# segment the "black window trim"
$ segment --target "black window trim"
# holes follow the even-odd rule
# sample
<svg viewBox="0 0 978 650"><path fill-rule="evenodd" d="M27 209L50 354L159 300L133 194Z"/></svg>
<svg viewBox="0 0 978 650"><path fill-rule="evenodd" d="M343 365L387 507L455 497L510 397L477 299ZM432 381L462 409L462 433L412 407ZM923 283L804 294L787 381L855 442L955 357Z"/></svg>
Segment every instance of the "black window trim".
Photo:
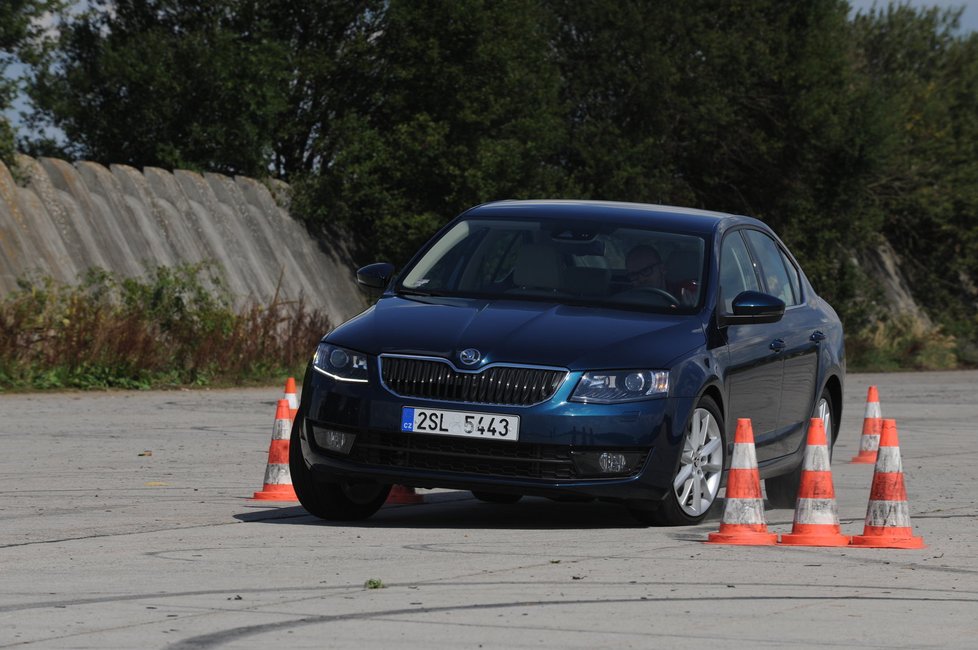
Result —
<svg viewBox="0 0 978 650"><path fill-rule="evenodd" d="M808 305L808 297L805 292L800 269L790 253L777 237L762 229L747 225L735 229L739 231L755 231L771 239L780 253L783 260L787 260L790 264L796 275L800 295L797 303L793 305L786 305L786 311ZM762 265L748 237L741 235L746 245L754 267L755 275L758 280L758 285L764 288L768 292L767 283L762 274L759 274L759 269L762 269Z"/></svg>

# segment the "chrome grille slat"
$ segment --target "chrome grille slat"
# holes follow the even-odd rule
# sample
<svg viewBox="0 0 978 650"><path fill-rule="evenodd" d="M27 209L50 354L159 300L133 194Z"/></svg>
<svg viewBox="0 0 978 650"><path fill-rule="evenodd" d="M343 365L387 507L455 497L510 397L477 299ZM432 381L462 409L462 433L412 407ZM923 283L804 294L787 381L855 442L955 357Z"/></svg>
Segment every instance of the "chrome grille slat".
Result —
<svg viewBox="0 0 978 650"><path fill-rule="evenodd" d="M381 356L381 373L385 387L398 396L472 403L525 406L541 403L553 397L567 373L558 369L512 366L490 366L479 372L464 372L458 370L445 360L392 356Z"/></svg>

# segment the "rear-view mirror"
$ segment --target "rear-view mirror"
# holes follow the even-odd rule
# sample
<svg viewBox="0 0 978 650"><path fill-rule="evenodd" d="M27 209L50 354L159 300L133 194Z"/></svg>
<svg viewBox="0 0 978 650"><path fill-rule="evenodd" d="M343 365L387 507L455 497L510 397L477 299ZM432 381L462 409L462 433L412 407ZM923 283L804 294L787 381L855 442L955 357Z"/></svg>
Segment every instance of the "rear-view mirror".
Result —
<svg viewBox="0 0 978 650"><path fill-rule="evenodd" d="M720 325L773 323L779 321L783 316L785 308L785 303L777 297L754 291L743 291L732 300L731 313L720 314L717 319Z"/></svg>
<svg viewBox="0 0 978 650"><path fill-rule="evenodd" d="M362 289L377 290L381 291L386 287L392 276L394 271L394 265L386 262L380 262L365 266L359 269L356 275L358 284Z"/></svg>

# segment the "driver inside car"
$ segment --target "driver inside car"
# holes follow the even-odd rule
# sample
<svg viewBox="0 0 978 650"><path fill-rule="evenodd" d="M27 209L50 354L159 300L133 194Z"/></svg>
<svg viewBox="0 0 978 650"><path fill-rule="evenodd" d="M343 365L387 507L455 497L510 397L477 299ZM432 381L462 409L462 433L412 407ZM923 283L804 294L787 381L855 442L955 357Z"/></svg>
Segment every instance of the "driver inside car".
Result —
<svg viewBox="0 0 978 650"><path fill-rule="evenodd" d="M658 252L653 246L646 244L640 244L631 249L627 255L625 263L627 281L629 285L629 290L646 288L665 289L665 278L664 267L661 257Z"/></svg>

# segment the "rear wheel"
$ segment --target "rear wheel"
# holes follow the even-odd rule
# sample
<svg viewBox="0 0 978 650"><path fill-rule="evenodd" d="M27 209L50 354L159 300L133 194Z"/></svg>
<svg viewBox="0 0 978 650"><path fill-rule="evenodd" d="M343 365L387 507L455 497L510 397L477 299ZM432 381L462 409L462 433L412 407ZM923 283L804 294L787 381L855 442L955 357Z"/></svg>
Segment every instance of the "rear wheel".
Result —
<svg viewBox="0 0 978 650"><path fill-rule="evenodd" d="M301 504L310 514L326 520L347 521L364 519L373 515L386 501L391 486L370 482L354 482L346 481L331 483L317 481L305 464L299 435L304 422L301 410L296 416L291 435L289 453L291 475L293 487Z"/></svg>
<svg viewBox="0 0 978 650"><path fill-rule="evenodd" d="M802 462L799 466L787 474L765 479L765 489L770 506L777 508L795 508L802 472ZM812 416L822 420L825 431L830 457L832 452L834 436L831 395L826 387L816 404Z"/></svg>
<svg viewBox="0 0 978 650"><path fill-rule="evenodd" d="M701 522L708 514L716 502L725 463L726 448L723 431L723 420L718 407L711 397L704 396L700 400L691 417L684 436L683 445L671 488L665 499L654 509L630 508L634 517L644 524L669 525L692 525Z"/></svg>
<svg viewBox="0 0 978 650"><path fill-rule="evenodd" d="M484 502L498 504L513 504L519 501L522 497L522 495L479 491L472 491L473 496L477 499Z"/></svg>

